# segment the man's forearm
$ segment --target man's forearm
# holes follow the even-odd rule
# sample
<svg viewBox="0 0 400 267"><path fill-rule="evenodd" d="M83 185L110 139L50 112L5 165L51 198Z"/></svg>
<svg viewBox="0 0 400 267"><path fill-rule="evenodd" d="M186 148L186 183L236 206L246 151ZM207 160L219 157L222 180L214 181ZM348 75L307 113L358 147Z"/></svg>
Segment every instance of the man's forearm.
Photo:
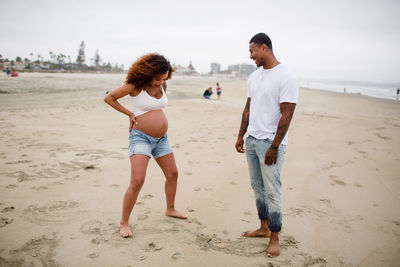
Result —
<svg viewBox="0 0 400 267"><path fill-rule="evenodd" d="M282 115L279 121L277 130L273 141L271 146L274 148L278 148L285 136L289 128L291 120L293 116L295 107L296 104L292 103L282 103L281 106L281 111Z"/></svg>
<svg viewBox="0 0 400 267"><path fill-rule="evenodd" d="M249 113L244 111L242 115L242 119L240 127L238 136L241 137L243 137L245 134L246 133L249 121Z"/></svg>
<svg viewBox="0 0 400 267"><path fill-rule="evenodd" d="M250 99L248 99L245 107L242 114L242 118L238 135L238 137L243 137L245 134L246 133L249 122L249 117L250 111L249 113L250 103Z"/></svg>

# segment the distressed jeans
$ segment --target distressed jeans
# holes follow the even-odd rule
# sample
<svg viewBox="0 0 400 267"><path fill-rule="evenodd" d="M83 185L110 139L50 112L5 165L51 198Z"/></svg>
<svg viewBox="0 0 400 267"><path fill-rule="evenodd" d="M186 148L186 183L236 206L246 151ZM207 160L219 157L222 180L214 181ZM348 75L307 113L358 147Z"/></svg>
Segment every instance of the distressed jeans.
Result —
<svg viewBox="0 0 400 267"><path fill-rule="evenodd" d="M273 232L280 232L282 225L282 209L281 186L280 174L281 172L286 146L281 144L278 151L278 156L276 164L270 165L269 166L265 164L265 155L272 143L272 141L268 139L257 139L251 136L247 137L245 146L246 150L246 155L250 174L251 184L255 194L256 204L258 215L260 220L268 220L269 222L268 228Z"/></svg>

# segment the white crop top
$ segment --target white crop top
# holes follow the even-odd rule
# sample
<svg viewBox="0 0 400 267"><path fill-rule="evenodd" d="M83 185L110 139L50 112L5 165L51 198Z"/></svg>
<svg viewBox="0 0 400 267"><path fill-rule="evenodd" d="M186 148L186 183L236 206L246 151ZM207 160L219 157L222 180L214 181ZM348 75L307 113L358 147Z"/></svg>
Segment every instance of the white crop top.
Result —
<svg viewBox="0 0 400 267"><path fill-rule="evenodd" d="M143 90L136 96L131 96L132 110L132 114L133 112L134 116L139 116L153 110L158 110L163 108L167 106L168 102L164 89L161 86L163 96L159 99L158 99L149 95L147 91Z"/></svg>

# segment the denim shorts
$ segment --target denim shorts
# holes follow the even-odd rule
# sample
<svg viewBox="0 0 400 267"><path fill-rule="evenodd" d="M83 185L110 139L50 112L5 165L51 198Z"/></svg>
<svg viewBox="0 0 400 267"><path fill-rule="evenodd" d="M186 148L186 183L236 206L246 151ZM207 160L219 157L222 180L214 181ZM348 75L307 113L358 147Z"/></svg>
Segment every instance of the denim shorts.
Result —
<svg viewBox="0 0 400 267"><path fill-rule="evenodd" d="M166 134L160 138L156 138L148 135L141 131L135 129L131 129L129 137L129 156L132 156L134 154L141 154L146 155L149 157L153 156L155 159L164 156L173 152L171 147L169 143L167 134Z"/></svg>

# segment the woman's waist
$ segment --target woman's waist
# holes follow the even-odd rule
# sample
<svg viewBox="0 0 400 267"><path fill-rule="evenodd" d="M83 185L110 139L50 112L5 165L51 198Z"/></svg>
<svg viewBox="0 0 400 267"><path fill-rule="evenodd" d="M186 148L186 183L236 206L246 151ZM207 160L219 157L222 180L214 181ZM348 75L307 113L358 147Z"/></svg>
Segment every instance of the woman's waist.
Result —
<svg viewBox="0 0 400 267"><path fill-rule="evenodd" d="M130 130L130 134L133 135L138 135L147 138L150 142L154 142L156 143L160 141L161 139L166 138L167 138L167 133L164 133L162 136L156 137L150 135L143 131L133 128Z"/></svg>

